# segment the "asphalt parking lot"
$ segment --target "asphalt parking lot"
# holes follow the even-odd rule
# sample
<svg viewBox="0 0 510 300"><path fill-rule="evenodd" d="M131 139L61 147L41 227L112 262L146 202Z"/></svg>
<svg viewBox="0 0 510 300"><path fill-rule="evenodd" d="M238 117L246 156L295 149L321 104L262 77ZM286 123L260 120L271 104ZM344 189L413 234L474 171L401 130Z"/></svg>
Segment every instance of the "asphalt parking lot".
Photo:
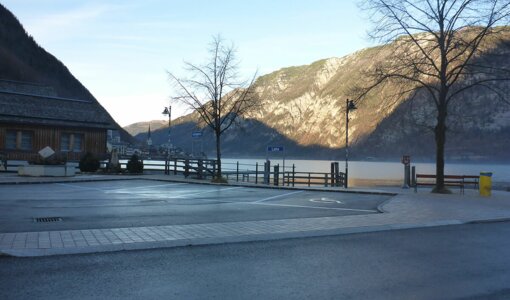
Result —
<svg viewBox="0 0 510 300"><path fill-rule="evenodd" d="M368 214L378 214L377 206L391 197L390 196L297 190L290 190L220 186L165 182L145 180L128 180L124 181L110 181L17 185L0 185L0 232L15 232L126 227L247 221L288 219ZM50 218L61 218L53 222L37 222L36 218Z"/></svg>

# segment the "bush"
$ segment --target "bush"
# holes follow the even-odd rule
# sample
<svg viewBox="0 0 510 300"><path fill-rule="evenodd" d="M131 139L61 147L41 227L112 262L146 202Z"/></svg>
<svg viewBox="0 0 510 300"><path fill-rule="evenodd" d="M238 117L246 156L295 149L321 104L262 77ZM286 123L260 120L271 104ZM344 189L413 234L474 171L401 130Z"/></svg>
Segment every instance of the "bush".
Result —
<svg viewBox="0 0 510 300"><path fill-rule="evenodd" d="M211 182L214 183L227 184L228 182L228 180L226 178L222 177L214 176Z"/></svg>
<svg viewBox="0 0 510 300"><path fill-rule="evenodd" d="M29 161L29 164L40 165L65 165L67 162L67 157L61 153L54 153L54 154L47 158L43 158L40 156L33 160Z"/></svg>
<svg viewBox="0 0 510 300"><path fill-rule="evenodd" d="M94 156L94 154L87 152L80 160L79 164L79 168L81 172L95 172L99 169L100 165L100 162L98 158Z"/></svg>
<svg viewBox="0 0 510 300"><path fill-rule="evenodd" d="M108 163L105 171L106 173L115 174L122 173L122 167L120 163L116 165L114 165L110 163Z"/></svg>
<svg viewBox="0 0 510 300"><path fill-rule="evenodd" d="M144 169L143 161L140 160L137 154L133 154L127 164L127 169L129 173L143 173L143 167Z"/></svg>

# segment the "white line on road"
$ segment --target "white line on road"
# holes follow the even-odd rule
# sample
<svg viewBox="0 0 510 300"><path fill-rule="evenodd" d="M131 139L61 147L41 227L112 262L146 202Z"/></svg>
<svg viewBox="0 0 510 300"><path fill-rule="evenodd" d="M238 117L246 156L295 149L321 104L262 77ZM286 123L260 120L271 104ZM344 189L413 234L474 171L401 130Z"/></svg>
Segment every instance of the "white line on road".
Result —
<svg viewBox="0 0 510 300"><path fill-rule="evenodd" d="M269 203L251 202L247 202L247 204L263 205L276 206L287 207L306 208L319 209L332 210L353 211L368 212L377 213L380 211L374 210L356 209L342 208L322 207L311 206L297 205L283 204Z"/></svg>
<svg viewBox="0 0 510 300"><path fill-rule="evenodd" d="M231 190L240 189L244 187L234 187L232 188L218 189L205 191L196 193L183 194L174 196L166 197L167 198L183 198L188 196L192 196L209 193L213 192L217 192Z"/></svg>
<svg viewBox="0 0 510 300"><path fill-rule="evenodd" d="M100 191L104 192L105 191L104 189L89 187L85 187L77 185L61 183L55 183L55 185L63 186L66 187L70 187L75 189L90 190Z"/></svg>
<svg viewBox="0 0 510 300"><path fill-rule="evenodd" d="M250 203L258 203L270 200L277 198L283 197L287 196L304 192L305 191L294 191L296 192L285 193L287 194L278 195L266 198L252 202Z"/></svg>
<svg viewBox="0 0 510 300"><path fill-rule="evenodd" d="M55 184L57 185L74 188L77 189L88 190L92 190L99 191L107 193L113 192L113 193L125 190L127 190L145 188L150 188L166 186L174 186L185 185L188 183L172 183L155 185L147 186L139 186L131 187L119 188L111 189L103 188L87 187L73 184L57 183Z"/></svg>
<svg viewBox="0 0 510 300"><path fill-rule="evenodd" d="M175 186L186 185L189 183L169 183L165 184L154 185L144 186L128 187L122 188L118 188L110 190L106 190L104 191L111 192L116 192L126 190L136 189L151 188L167 186Z"/></svg>

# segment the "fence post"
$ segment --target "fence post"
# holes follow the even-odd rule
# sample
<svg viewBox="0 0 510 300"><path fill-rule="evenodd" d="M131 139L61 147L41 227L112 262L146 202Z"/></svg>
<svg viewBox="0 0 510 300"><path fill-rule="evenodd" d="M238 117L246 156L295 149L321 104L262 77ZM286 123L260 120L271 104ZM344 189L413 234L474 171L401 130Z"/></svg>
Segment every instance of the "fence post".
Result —
<svg viewBox="0 0 510 300"><path fill-rule="evenodd" d="M255 174L256 172L255 177L255 182L257 185L258 181L258 162L256 162L256 167Z"/></svg>
<svg viewBox="0 0 510 300"><path fill-rule="evenodd" d="M339 163L337 162L334 163L335 167L335 175L334 173L335 177L336 185L337 187L340 186L340 180L339 167Z"/></svg>
<svg viewBox="0 0 510 300"><path fill-rule="evenodd" d="M265 160L267 161L264 164L264 184L270 185L270 164L271 164L269 160Z"/></svg>
<svg viewBox="0 0 510 300"><path fill-rule="evenodd" d="M326 172L325 177L325 187L328 187L328 175Z"/></svg>
<svg viewBox="0 0 510 300"><path fill-rule="evenodd" d="M412 166L411 171L411 183L413 187L416 186L416 167L414 166Z"/></svg>
<svg viewBox="0 0 510 300"><path fill-rule="evenodd" d="M335 163L333 162L331 162L331 173L330 171L331 177L331 185L332 187L336 185L335 182Z"/></svg>
<svg viewBox="0 0 510 300"><path fill-rule="evenodd" d="M311 181L311 175L312 174L308 173L308 187L310 187Z"/></svg>
<svg viewBox="0 0 510 300"><path fill-rule="evenodd" d="M292 185L294 188L295 184L295 164L293 164L292 169Z"/></svg>
<svg viewBox="0 0 510 300"><path fill-rule="evenodd" d="M198 178L201 179L202 179L203 173L203 161L204 160L200 159L198 161Z"/></svg>
<svg viewBox="0 0 510 300"><path fill-rule="evenodd" d="M277 186L279 185L279 164L274 166L274 185Z"/></svg>
<svg viewBox="0 0 510 300"><path fill-rule="evenodd" d="M174 159L174 175L177 175L177 159Z"/></svg>
<svg viewBox="0 0 510 300"><path fill-rule="evenodd" d="M189 169L190 167L189 163L189 159L185 159L184 174L185 177L187 178L189 175Z"/></svg>
<svg viewBox="0 0 510 300"><path fill-rule="evenodd" d="M240 181L239 180L239 161L237 161L236 164L236 182Z"/></svg>

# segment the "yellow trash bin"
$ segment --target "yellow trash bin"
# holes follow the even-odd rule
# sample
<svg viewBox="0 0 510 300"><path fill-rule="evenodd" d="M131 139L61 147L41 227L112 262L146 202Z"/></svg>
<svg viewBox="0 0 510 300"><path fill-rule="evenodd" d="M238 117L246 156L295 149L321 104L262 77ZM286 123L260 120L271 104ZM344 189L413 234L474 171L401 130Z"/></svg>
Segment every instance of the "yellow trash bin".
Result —
<svg viewBox="0 0 510 300"><path fill-rule="evenodd" d="M492 173L490 172L480 172L479 187L479 191L481 196L491 196L492 182Z"/></svg>

